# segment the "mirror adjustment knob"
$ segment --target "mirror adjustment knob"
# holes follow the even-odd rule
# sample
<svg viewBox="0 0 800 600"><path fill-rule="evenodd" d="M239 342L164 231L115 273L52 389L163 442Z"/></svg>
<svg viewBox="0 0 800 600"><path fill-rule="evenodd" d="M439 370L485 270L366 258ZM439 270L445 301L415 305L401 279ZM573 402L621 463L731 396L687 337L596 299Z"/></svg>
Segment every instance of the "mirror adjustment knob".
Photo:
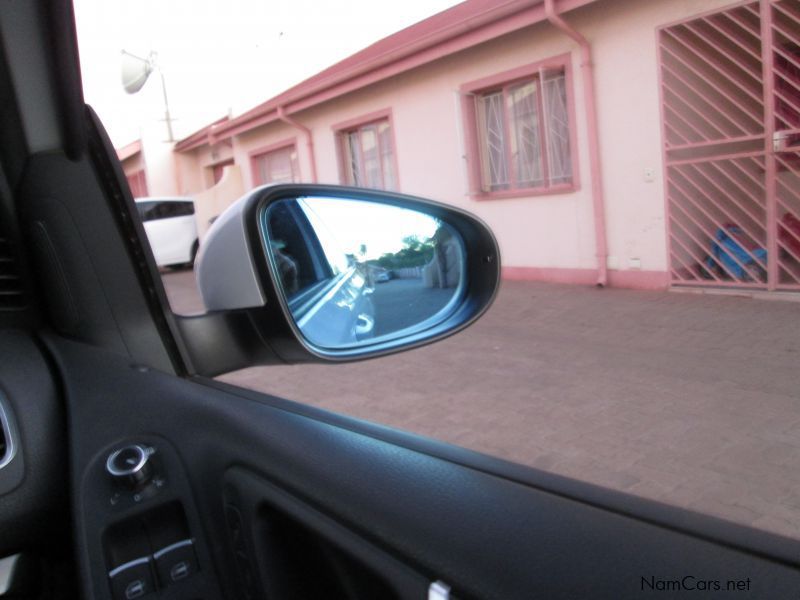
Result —
<svg viewBox="0 0 800 600"><path fill-rule="evenodd" d="M140 444L132 444L110 453L106 463L106 470L116 482L130 489L136 489L144 486L149 482L153 474L152 466L149 460L152 450Z"/></svg>

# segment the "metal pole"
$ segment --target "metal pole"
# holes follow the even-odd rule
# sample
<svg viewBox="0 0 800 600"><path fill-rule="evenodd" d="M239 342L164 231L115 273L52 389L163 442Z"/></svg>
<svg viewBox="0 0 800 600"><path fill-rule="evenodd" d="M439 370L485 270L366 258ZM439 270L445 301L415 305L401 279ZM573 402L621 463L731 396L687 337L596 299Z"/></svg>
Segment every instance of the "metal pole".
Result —
<svg viewBox="0 0 800 600"><path fill-rule="evenodd" d="M168 142L174 142L174 137L172 127L172 121L169 108L168 99L166 88L164 75L159 67L159 72L161 80L163 96L165 108L165 119L167 127L168 135Z"/></svg>
<svg viewBox="0 0 800 600"><path fill-rule="evenodd" d="M763 97L764 109L764 145L766 206L767 254L767 288L771 291L775 290L779 281L780 274L779 263L779 251L777 231L779 224L779 219L777 205L777 184L776 149L774 145L775 123L775 112L774 108L775 96L772 18L771 2L761 0L760 5L762 60Z"/></svg>

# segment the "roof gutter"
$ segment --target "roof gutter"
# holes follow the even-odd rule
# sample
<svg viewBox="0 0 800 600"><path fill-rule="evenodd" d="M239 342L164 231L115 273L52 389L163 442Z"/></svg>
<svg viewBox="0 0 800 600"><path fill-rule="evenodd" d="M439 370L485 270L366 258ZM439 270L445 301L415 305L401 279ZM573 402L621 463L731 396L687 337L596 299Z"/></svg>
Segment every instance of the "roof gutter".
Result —
<svg viewBox="0 0 800 600"><path fill-rule="evenodd" d="M581 53L581 67L589 145L589 151L596 248L597 266L597 286L604 287L607 283L607 260L608 256L605 213L605 202L603 190L598 122L594 81L594 73L591 47L587 39L564 20L558 13L555 7L555 0L545 0L545 13L547 21L578 43Z"/></svg>
<svg viewBox="0 0 800 600"><path fill-rule="evenodd" d="M310 161L312 183L317 183L317 170L314 144L311 130L286 114L283 106L278 106L277 111L278 119L299 130L305 135Z"/></svg>

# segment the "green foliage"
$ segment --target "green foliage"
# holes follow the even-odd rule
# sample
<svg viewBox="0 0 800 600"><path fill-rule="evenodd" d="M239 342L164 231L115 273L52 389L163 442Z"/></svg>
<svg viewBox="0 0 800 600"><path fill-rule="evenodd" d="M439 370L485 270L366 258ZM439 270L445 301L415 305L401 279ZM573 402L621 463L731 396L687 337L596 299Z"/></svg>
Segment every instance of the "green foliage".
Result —
<svg viewBox="0 0 800 600"><path fill-rule="evenodd" d="M394 253L386 253L376 260L370 262L386 269L392 269L423 266L432 260L434 253L434 240L430 238L422 240L417 236L414 235L403 238L403 247L398 251Z"/></svg>

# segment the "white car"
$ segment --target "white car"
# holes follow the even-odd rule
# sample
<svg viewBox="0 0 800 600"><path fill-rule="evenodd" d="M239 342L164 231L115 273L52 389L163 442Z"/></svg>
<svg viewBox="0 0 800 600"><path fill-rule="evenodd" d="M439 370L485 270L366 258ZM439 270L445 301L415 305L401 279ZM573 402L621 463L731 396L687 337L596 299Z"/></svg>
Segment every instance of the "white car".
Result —
<svg viewBox="0 0 800 600"><path fill-rule="evenodd" d="M198 247L198 239L194 208L194 202L189 198L142 197L135 200L138 211L142 219L145 231L157 265L160 266L193 265Z"/></svg>

